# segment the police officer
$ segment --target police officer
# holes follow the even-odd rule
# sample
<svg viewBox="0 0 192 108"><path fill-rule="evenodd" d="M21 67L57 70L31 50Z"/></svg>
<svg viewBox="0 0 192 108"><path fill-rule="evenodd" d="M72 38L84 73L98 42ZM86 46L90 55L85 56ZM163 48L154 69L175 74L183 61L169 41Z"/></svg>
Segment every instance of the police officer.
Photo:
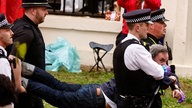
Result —
<svg viewBox="0 0 192 108"><path fill-rule="evenodd" d="M164 75L164 71L162 67L153 60L150 53L140 44L140 40L146 38L147 38L148 23L153 23L149 20L151 19L150 15L151 11L150 9L143 9L139 10L136 10L128 12L123 14L123 18L126 19L127 24L129 28L129 32L126 38L121 41L121 42L116 48L113 55L113 64L117 90L118 94L118 100L117 104L118 108L147 108L157 88L157 81L163 79Z"/></svg>
<svg viewBox="0 0 192 108"><path fill-rule="evenodd" d="M159 9L155 11L151 12L151 20L154 24L149 25L149 29L147 35L147 39L144 39L150 46L154 44L161 44L161 45L164 43L161 43L160 39L164 37L166 33L166 28L167 26L165 22L168 21L164 16L165 9L163 8L161 9Z"/></svg>
<svg viewBox="0 0 192 108"><path fill-rule="evenodd" d="M141 42L145 47L148 51L149 50L149 46L153 45L154 44L159 44L163 45L164 43L161 42L161 39L165 37L167 24L164 22L169 21L169 20L164 17L165 9L163 8L161 9L156 10L152 12L151 13L151 21L155 24L150 24L149 27L147 35L147 39L145 39L141 40ZM172 60L172 52L170 48L167 43L166 43L169 55L169 60Z"/></svg>
<svg viewBox="0 0 192 108"><path fill-rule="evenodd" d="M38 29L38 24L43 23L45 18L48 13L47 7L48 9L50 6L47 0L23 0L22 5L25 11L25 13L23 17L15 21L13 26L12 29L15 34L13 39L14 41L14 45L13 45L11 50L10 55L15 55L21 59L22 60L32 64L36 66L42 68L40 69L45 69L45 45L43 37L39 28ZM20 100L18 106L20 108L31 108L29 107L36 108L43 108L43 106L42 99L40 102L35 96L35 99L31 99L31 97L29 93L27 96L24 95L26 94L22 94L21 97L27 97L29 97L25 99L21 99L25 102L23 102L19 99ZM19 47L17 47L19 43L19 45L24 44L25 44L27 49L26 50L26 54L25 54L21 56L18 51Z"/></svg>
<svg viewBox="0 0 192 108"><path fill-rule="evenodd" d="M4 14L2 13L0 13L0 73L1 77L0 90L0 107L5 107L14 108L14 104L13 103L15 99L15 95L14 91L15 89L12 83L13 79L12 75L11 68L10 64L7 58L7 53L5 49L8 45L12 44L13 42L12 38L13 34L12 30L10 28L12 25L8 23L7 19L6 19ZM6 84L7 83L9 84Z"/></svg>
<svg viewBox="0 0 192 108"><path fill-rule="evenodd" d="M12 44L13 42L12 38L13 34L12 30L10 29L11 25L11 23L10 25L2 12L0 15L0 68L1 66L0 70L0 74L3 74L9 77L11 81L12 78L11 75L12 77L11 72L11 68L9 63L7 59L7 53L5 49L8 45Z"/></svg>
<svg viewBox="0 0 192 108"><path fill-rule="evenodd" d="M166 32L166 26L167 26L165 22L166 21L170 21L166 19L163 14L164 14L165 10L163 7L162 9L161 9L151 12L151 21L155 24L150 25L149 28L147 36L148 34L148 38L146 40L150 45L155 44L164 44L162 43L161 43L160 39L164 37Z"/></svg>
<svg viewBox="0 0 192 108"><path fill-rule="evenodd" d="M153 11L154 10L159 9L162 3L161 4L161 0L117 0L118 5L125 9L124 13L125 12L126 12L138 9L149 8ZM122 30L118 35L116 38L116 45L119 45L117 44L126 37L129 31L128 27L127 27L125 19L123 19L123 23Z"/></svg>

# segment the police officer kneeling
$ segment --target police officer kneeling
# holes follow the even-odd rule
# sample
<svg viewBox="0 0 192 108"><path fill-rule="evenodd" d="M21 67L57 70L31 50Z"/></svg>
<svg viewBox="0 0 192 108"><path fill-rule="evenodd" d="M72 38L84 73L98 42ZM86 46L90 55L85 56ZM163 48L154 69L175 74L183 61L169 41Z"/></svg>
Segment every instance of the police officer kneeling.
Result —
<svg viewBox="0 0 192 108"><path fill-rule="evenodd" d="M152 60L151 54L140 44L140 40L146 38L147 38L148 23L153 23L150 21L151 15L150 17L151 10L149 9L143 9L139 10L136 10L128 12L124 14L123 13L123 18L126 19L127 24L129 28L129 32L126 38L123 40L121 42L116 48L114 52L113 59L113 64L116 83L117 90L118 94L118 100L117 104L118 108L147 108L153 97L155 92L158 88L158 84L157 84L159 80L163 79L164 75L164 71L162 67L158 64Z"/></svg>

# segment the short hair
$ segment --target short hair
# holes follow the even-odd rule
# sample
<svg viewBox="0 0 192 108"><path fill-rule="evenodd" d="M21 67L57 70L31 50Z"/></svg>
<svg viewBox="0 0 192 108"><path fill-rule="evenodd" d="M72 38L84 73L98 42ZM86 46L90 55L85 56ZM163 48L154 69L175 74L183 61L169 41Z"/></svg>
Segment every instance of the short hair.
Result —
<svg viewBox="0 0 192 108"><path fill-rule="evenodd" d="M150 52L152 56L152 58L155 58L159 53L163 52L167 52L168 53L167 47L159 44L154 44L150 46Z"/></svg>
<svg viewBox="0 0 192 108"><path fill-rule="evenodd" d="M2 74L0 74L0 106L3 106L8 105L15 102L16 98L16 94L15 87L13 83L10 79L10 78Z"/></svg>
<svg viewBox="0 0 192 108"><path fill-rule="evenodd" d="M129 30L133 30L135 23L127 23L127 27L128 25Z"/></svg>
<svg viewBox="0 0 192 108"><path fill-rule="evenodd" d="M127 23L127 25L129 29L129 30L133 30L133 29L135 25L136 24L143 25L143 23L141 22L139 23Z"/></svg>

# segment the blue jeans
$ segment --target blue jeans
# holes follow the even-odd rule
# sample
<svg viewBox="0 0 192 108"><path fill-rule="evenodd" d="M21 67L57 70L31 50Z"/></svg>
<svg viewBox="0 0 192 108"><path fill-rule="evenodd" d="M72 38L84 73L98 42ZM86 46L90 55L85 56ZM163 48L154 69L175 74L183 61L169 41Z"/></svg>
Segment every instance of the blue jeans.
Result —
<svg viewBox="0 0 192 108"><path fill-rule="evenodd" d="M102 94L98 96L97 97L96 88L100 88L100 85L96 84L87 84L82 86L78 84L68 84L64 82L61 82L52 76L52 75L45 71L41 69L36 67L34 71L34 74L30 77L28 77L29 80L27 86L27 92L34 94L43 99L52 105L57 107L64 108L80 108L78 107L85 108L104 108L105 106L105 100Z"/></svg>

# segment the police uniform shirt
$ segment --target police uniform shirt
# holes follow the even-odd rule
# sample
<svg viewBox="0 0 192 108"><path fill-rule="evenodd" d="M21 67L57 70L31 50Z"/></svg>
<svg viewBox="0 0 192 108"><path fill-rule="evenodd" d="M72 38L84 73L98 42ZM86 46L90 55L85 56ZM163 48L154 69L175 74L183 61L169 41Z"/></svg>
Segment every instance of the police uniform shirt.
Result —
<svg viewBox="0 0 192 108"><path fill-rule="evenodd" d="M107 97L105 93L104 93L102 89L101 88L101 92L102 92L105 99L105 102L112 108L117 108L117 104L111 100L111 99Z"/></svg>
<svg viewBox="0 0 192 108"><path fill-rule="evenodd" d="M144 71L147 75L149 75L153 76L154 79L159 80L163 78L164 76L164 72L162 66L158 65L152 58L151 54L141 45L137 44L132 44L128 46L125 51L124 56L124 60L126 67L130 70L136 70L140 69ZM128 33L127 37L123 40L121 41L124 42L127 40L131 39L135 39L139 41L135 36L129 33Z"/></svg>
<svg viewBox="0 0 192 108"><path fill-rule="evenodd" d="M14 108L14 104L12 103L7 105L6 105L2 107L0 107L1 108Z"/></svg>
<svg viewBox="0 0 192 108"><path fill-rule="evenodd" d="M105 102L112 108L117 108L117 106L115 102L116 101L116 97L115 92L116 94L116 88L115 90L116 84L115 79L112 78L109 82L104 82L106 83L101 84L101 88L100 88L105 99Z"/></svg>
<svg viewBox="0 0 192 108"><path fill-rule="evenodd" d="M11 68L9 62L6 58L0 57L0 74L3 74L7 76L11 79ZM2 46L0 46L0 50L3 51L4 55L7 56L7 52L6 51Z"/></svg>

